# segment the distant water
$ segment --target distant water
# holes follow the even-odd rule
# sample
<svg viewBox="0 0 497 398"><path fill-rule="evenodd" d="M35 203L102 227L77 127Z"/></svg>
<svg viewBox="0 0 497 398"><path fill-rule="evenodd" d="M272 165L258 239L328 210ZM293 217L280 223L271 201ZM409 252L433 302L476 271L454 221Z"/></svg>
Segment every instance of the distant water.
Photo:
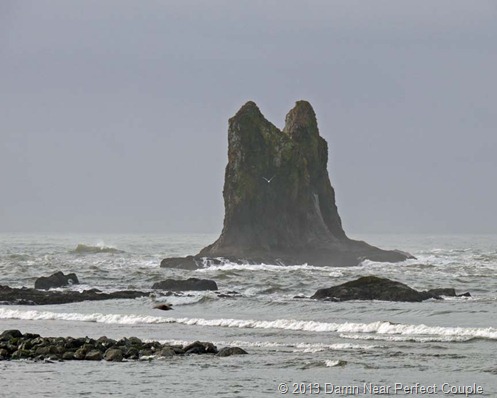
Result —
<svg viewBox="0 0 497 398"><path fill-rule="evenodd" d="M0 238L0 285L33 287L35 278L58 271L75 272L82 283L69 288L78 290L97 288L106 291L127 289L150 290L153 283L170 277L179 278L198 277L216 280L221 292L236 291L241 295L235 298L220 298L213 292L192 292L188 297L168 297L176 310L165 312L153 309L149 298L41 306L0 306L0 331L14 328L47 336L130 337L173 342L212 341L218 346L237 345L249 351L249 356L218 358L203 356L179 357L151 361L119 363L91 362L37 363L26 361L0 361L0 395L25 397L106 396L242 397L279 396L278 384L287 383L290 396L372 396L364 386L390 387L390 393L379 396L403 396L401 392L393 393L394 384L436 386L438 392L427 396L464 396L464 386L481 386L484 393L469 396L497 397L497 235L461 236L376 235L355 237L387 249L398 248L414 254L418 259L396 264L365 262L357 267L316 267L308 265L281 266L272 264L242 265L228 263L194 271L160 269L161 258L195 253L218 237L213 235L51 235L2 234ZM400 281L420 290L441 287L454 287L458 293L471 292L472 298L450 298L444 301L430 300L420 303L360 302L333 303L293 298L298 295L311 296L317 289L345 282L363 275L376 275ZM344 386L340 392L331 389Z"/></svg>

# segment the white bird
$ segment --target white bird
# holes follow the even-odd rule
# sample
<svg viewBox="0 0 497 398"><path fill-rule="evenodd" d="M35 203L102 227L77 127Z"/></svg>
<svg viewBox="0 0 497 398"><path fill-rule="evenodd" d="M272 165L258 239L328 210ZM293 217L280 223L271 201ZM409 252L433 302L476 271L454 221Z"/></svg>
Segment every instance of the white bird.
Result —
<svg viewBox="0 0 497 398"><path fill-rule="evenodd" d="M275 175L269 179L265 178L267 177L262 177L268 184L271 183L272 180L274 179Z"/></svg>

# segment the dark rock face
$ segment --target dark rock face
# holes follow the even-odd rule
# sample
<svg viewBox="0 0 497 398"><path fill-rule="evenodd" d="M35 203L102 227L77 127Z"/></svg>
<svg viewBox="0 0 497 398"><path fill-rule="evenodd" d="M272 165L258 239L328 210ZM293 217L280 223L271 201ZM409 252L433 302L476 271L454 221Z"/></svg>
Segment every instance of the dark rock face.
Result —
<svg viewBox="0 0 497 398"><path fill-rule="evenodd" d="M73 284L80 284L76 274L72 273L66 275L59 271L53 274L48 277L42 277L38 278L35 282L35 289L40 289L47 290L51 288L56 288L65 286Z"/></svg>
<svg viewBox="0 0 497 398"><path fill-rule="evenodd" d="M152 289L159 289L171 291L203 291L208 290L215 291L219 289L215 281L206 279L190 278L189 279L183 280L167 279L163 281L159 282L153 284Z"/></svg>
<svg viewBox="0 0 497 398"><path fill-rule="evenodd" d="M202 262L202 260L200 257L188 256L186 257L181 257L167 258L162 260L160 266L168 268L176 268L189 269L191 270L199 268Z"/></svg>
<svg viewBox="0 0 497 398"><path fill-rule="evenodd" d="M0 360L23 359L29 359L40 360L44 359L57 360L75 360L98 361L105 360L111 362L121 362L125 360L130 360L171 357L180 355L205 354L225 356L247 353L239 347L226 347L220 350L212 343L198 341L184 346L178 345L162 344L156 341L146 343L136 337L124 338L117 341L103 337L96 340L87 337L83 338L40 337L40 335L27 333L23 335L19 330L7 330L0 335Z"/></svg>
<svg viewBox="0 0 497 398"><path fill-rule="evenodd" d="M128 299L149 296L149 293L137 291L120 291L109 293L103 293L96 289L86 290L82 292L70 291L44 291L35 289L23 288L12 288L0 285L0 303L23 305L37 305L60 304L85 301L87 300L92 301L114 299Z"/></svg>
<svg viewBox="0 0 497 398"><path fill-rule="evenodd" d="M223 194L225 206L225 214L223 230L218 240L202 250L196 257L165 259L160 266L169 267L190 268L200 265L203 257L214 258L223 257L234 261L263 262L290 264L310 263L316 265L356 265L365 259L393 262L402 261L410 256L406 253L382 250L362 242L349 239L344 232L335 202L335 194L327 172L328 148L326 141L319 135L315 113L308 102L300 100L287 116L285 128L281 131L264 118L255 103L247 102L229 122L228 139L228 164L226 168Z"/></svg>
<svg viewBox="0 0 497 398"><path fill-rule="evenodd" d="M230 356L235 355L243 355L248 354L246 351L241 348L237 347L225 347L220 350L219 351L216 355L222 357Z"/></svg>
<svg viewBox="0 0 497 398"><path fill-rule="evenodd" d="M414 302L420 302L430 298L441 299L441 296L456 296L454 289L450 288L434 289L426 291L417 291L402 283L374 276L365 276L353 281L347 282L343 284L324 289L320 289L310 298L313 299L336 301L361 300L376 300L391 301Z"/></svg>

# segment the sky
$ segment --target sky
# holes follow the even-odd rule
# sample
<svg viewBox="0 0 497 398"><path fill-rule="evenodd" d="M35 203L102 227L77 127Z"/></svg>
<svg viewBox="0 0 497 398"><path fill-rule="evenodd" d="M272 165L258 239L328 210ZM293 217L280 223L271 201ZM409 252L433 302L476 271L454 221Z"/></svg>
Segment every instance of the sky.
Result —
<svg viewBox="0 0 497 398"><path fill-rule="evenodd" d="M343 1L245 0L164 1L106 0L1 0L0 11L0 232L216 233L221 231L224 212L222 189L227 156L227 121L248 100L255 101L267 119L282 129L286 114L300 98L310 101L316 112L321 135L328 141L331 156L328 167L344 229L350 233L496 233L497 172L497 2L490 0Z"/></svg>

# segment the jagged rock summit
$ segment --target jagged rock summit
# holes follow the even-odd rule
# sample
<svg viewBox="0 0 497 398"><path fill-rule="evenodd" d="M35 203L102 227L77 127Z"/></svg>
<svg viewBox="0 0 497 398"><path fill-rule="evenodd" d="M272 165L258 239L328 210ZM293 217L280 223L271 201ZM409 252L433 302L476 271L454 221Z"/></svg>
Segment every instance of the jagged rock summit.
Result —
<svg viewBox="0 0 497 398"><path fill-rule="evenodd" d="M199 255L162 260L161 266L168 267L194 268L206 259L226 258L232 261L263 262L267 263L329 265L342 266L356 265L365 259L392 262L402 261L410 256L404 252L381 250L364 242L349 239L344 232L335 202L335 193L330 181L327 169L328 155L327 142L320 136L314 111L308 101L298 101L286 117L285 126L282 131L266 120L255 103L249 100L229 121L228 140L228 164L226 168L223 194L225 207L224 225L221 235L217 241L201 250Z"/></svg>

